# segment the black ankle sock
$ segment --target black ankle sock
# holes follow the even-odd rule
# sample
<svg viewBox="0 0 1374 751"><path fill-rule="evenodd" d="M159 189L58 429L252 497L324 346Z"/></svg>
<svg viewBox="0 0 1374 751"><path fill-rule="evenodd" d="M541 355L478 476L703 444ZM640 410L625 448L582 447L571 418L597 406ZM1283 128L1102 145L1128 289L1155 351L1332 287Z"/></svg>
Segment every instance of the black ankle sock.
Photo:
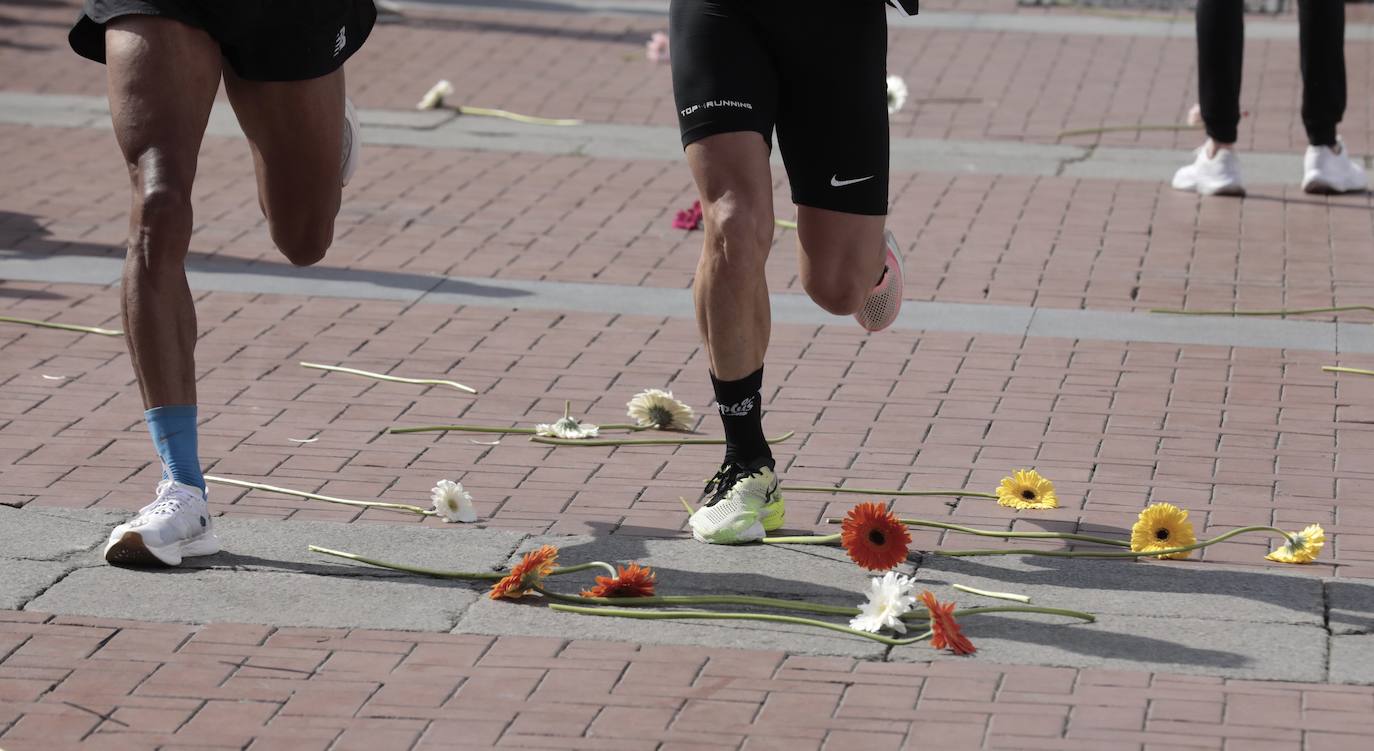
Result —
<svg viewBox="0 0 1374 751"><path fill-rule="evenodd" d="M761 391L763 372L763 367L742 379L731 381L721 381L712 373L711 378L725 434L726 444L726 461L752 466L762 460L772 466L772 454L762 429Z"/></svg>

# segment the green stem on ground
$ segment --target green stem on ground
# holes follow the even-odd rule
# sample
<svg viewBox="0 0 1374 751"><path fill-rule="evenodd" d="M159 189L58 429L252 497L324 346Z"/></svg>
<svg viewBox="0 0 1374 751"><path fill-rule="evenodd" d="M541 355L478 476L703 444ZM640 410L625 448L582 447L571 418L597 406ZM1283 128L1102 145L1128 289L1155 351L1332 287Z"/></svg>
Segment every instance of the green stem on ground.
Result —
<svg viewBox="0 0 1374 751"><path fill-rule="evenodd" d="M519 434L536 435L538 431L534 428L520 427L504 427L473 425L437 425L433 426L424 426L400 428L388 428L386 432L392 434L401 434L427 432L444 432L448 431L496 434ZM629 424L609 424L598 426L601 430L625 430L629 432L638 432L652 428ZM586 441L578 440L579 444Z"/></svg>
<svg viewBox="0 0 1374 751"><path fill-rule="evenodd" d="M1196 130L1202 127L1186 124L1141 124L1137 125L1116 125L1067 130L1058 133L1056 138L1066 138L1070 137L1118 132L1178 131Z"/></svg>
<svg viewBox="0 0 1374 751"><path fill-rule="evenodd" d="M1374 370L1370 370L1357 368L1336 366L1322 366L1321 370L1325 372L1346 373L1364 375L1374 376Z"/></svg>
<svg viewBox="0 0 1374 751"><path fill-rule="evenodd" d="M778 489L783 492L821 492L843 494L853 494L908 497L915 496L950 496L957 497L964 496L997 499L998 494L979 491L961 490L897 490L801 485L783 485Z"/></svg>
<svg viewBox="0 0 1374 751"><path fill-rule="evenodd" d="M787 536L775 537L763 537L760 542L768 544L824 544L840 542L841 538L841 533L834 533L836 534L824 535Z"/></svg>
<svg viewBox="0 0 1374 751"><path fill-rule="evenodd" d="M1020 532L993 530L987 530L928 520L902 518L901 522L909 526L920 526L947 530L969 535L1015 539L1060 539L1095 543L1104 545L1130 548L1130 542L1076 533L1044 532Z"/></svg>
<svg viewBox="0 0 1374 751"><path fill-rule="evenodd" d="M996 592L979 589L956 583L951 585L953 589L974 595L997 599L1013 601L1028 604L1032 598L1028 596L1014 593Z"/></svg>
<svg viewBox="0 0 1374 751"><path fill-rule="evenodd" d="M1263 526L1248 526L1229 531L1215 537L1186 546L1144 552L1128 551L1072 551L1019 548L971 550L930 550L930 554L952 557L961 557L1003 555L1031 555L1052 557L1113 558L1131 558L1156 557L1200 549L1248 532L1263 531L1277 532L1292 544L1292 535L1275 527Z"/></svg>
<svg viewBox="0 0 1374 751"><path fill-rule="evenodd" d="M933 633L928 631L918 636L904 639L899 639L814 619L772 614L710 611L671 611L626 609L602 607L585 607L563 604L550 604L548 608L558 611L605 617L619 617L650 620L677 619L749 620L810 626L861 637L891 646L900 646L912 644L930 637Z"/></svg>
<svg viewBox="0 0 1374 751"><path fill-rule="evenodd" d="M783 219L775 218L774 222L776 226L786 229L796 230L798 227L797 222Z"/></svg>
<svg viewBox="0 0 1374 751"><path fill-rule="evenodd" d="M1153 313L1183 315L1210 316L1271 316L1300 315L1322 313L1335 313L1362 310L1363 311L1374 311L1374 306L1364 305L1350 305L1329 307L1298 309L1245 310L1193 310L1156 308L1149 311Z"/></svg>
<svg viewBox="0 0 1374 751"><path fill-rule="evenodd" d="M347 552L311 545L307 548L313 552L339 557L376 567L406 572L430 577L466 580L500 580L509 573L493 572L467 572L438 570L383 561ZM612 577L617 575L615 568L609 564L601 561L593 561L554 569L548 576L576 573L593 568L600 568L609 572Z"/></svg>
<svg viewBox="0 0 1374 751"><path fill-rule="evenodd" d="M705 438L681 439L563 439L540 436L536 435L531 438L531 442L560 446L579 446L586 447L611 446L685 445L721 445L725 443L724 439ZM774 444L786 441L794 435L795 431L790 431L782 435L767 439L768 443Z"/></svg>
<svg viewBox="0 0 1374 751"><path fill-rule="evenodd" d="M7 322L38 327L94 334L104 336L122 336L123 332L119 330L101 328L97 327L69 324L7 316L0 316L0 322Z"/></svg>
<svg viewBox="0 0 1374 751"><path fill-rule="evenodd" d="M210 483L240 487L332 503L357 507L374 508L411 513L423 516L434 516L436 511L409 504L392 503L376 501L364 501L340 498L259 483L238 480L212 475L205 475L204 479Z"/></svg>
<svg viewBox="0 0 1374 751"><path fill-rule="evenodd" d="M382 381L421 385L443 385L472 394L477 394L476 390L468 386L451 380L437 379L412 378L389 375L342 366L333 366L316 363L300 362L301 367L355 375Z"/></svg>
<svg viewBox="0 0 1374 751"><path fill-rule="evenodd" d="M583 120L564 118L548 118L521 114L501 109L461 105L449 105L462 115L494 117L529 124L555 126L573 126L582 124Z"/></svg>
<svg viewBox="0 0 1374 751"><path fill-rule="evenodd" d="M824 605L802 601L743 595L664 595L647 597L609 598L562 594L539 588L540 592L551 599L566 603L605 606L641 607L659 605L732 605L790 610L827 615L850 616L858 615L860 609L852 607Z"/></svg>

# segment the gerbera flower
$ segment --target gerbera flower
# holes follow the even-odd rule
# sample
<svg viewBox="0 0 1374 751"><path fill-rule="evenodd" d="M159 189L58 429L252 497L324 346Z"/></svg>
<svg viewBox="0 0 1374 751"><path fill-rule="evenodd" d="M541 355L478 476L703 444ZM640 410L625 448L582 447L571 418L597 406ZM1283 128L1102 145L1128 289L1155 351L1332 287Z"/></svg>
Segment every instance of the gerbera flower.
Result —
<svg viewBox="0 0 1374 751"><path fill-rule="evenodd" d="M596 437L599 432L599 426L594 424L581 422L570 414L570 403L565 402L565 412L563 418L552 424L536 424L536 435L568 439L580 439Z"/></svg>
<svg viewBox="0 0 1374 751"><path fill-rule="evenodd" d="M670 44L669 37L665 32L657 31L652 34L650 38L646 43L646 57L650 62L661 63L665 63L670 61Z"/></svg>
<svg viewBox="0 0 1374 751"><path fill-rule="evenodd" d="M431 492L431 498L436 515L443 517L446 522L455 522L472 523L479 519L473 506L471 494L465 491L462 484L446 479L438 481Z"/></svg>
<svg viewBox="0 0 1374 751"><path fill-rule="evenodd" d="M976 652L976 648L967 637L962 634L961 628L954 619L953 612L956 606L954 602L940 603L930 591L926 589L920 596L921 601L925 604L930 614L931 643L934 648L941 649L947 648L957 655L971 654Z"/></svg>
<svg viewBox="0 0 1374 751"><path fill-rule="evenodd" d="M860 614L852 619L849 625L854 629L876 633L886 627L898 633L906 633L906 628L901 616L910 611L915 604L915 598L910 594L915 582L909 577L889 570L884 576L871 578L867 602L862 605Z"/></svg>
<svg viewBox="0 0 1374 751"><path fill-rule="evenodd" d="M689 406L674 398L672 392L658 389L648 389L635 395L627 404L628 416L636 420L637 424L642 427L651 427L661 430L671 430L688 431L693 417L693 411Z"/></svg>
<svg viewBox="0 0 1374 751"><path fill-rule="evenodd" d="M906 560L911 539L908 529L883 503L866 502L859 504L850 510L842 524L841 543L853 561L865 569L877 571L888 571Z"/></svg>
<svg viewBox="0 0 1374 751"><path fill-rule="evenodd" d="M904 81L901 77L894 75L889 75L886 79L887 101L887 107L889 114L894 114L902 109L905 104L908 97L908 88Z"/></svg>
<svg viewBox="0 0 1374 751"><path fill-rule="evenodd" d="M1188 515L1187 511L1168 503L1155 503L1140 512L1137 522L1132 526L1131 543L1131 550L1135 552L1148 552L1192 545L1196 542L1193 526L1187 519ZM1174 553L1156 556L1161 559L1186 559L1191 551L1183 551Z"/></svg>
<svg viewBox="0 0 1374 751"><path fill-rule="evenodd" d="M490 591L491 600L504 598L518 599L527 595L547 577L556 568L558 549L550 545L546 545L526 554L521 561L512 568L510 574L495 583Z"/></svg>
<svg viewBox="0 0 1374 751"><path fill-rule="evenodd" d="M1015 509L1051 509L1059 507L1053 483L1033 469L1029 470L1017 470L1010 476L1003 478L997 490L998 504Z"/></svg>
<svg viewBox="0 0 1374 751"><path fill-rule="evenodd" d="M1268 560L1285 563L1302 564L1309 563L1317 557L1325 544L1325 534L1323 528L1319 525L1313 524L1294 534L1291 540L1266 556Z"/></svg>
<svg viewBox="0 0 1374 751"><path fill-rule="evenodd" d="M448 80L441 80L428 90L417 105L417 109L422 110L436 109L443 105L445 97L452 95L455 90Z"/></svg>
<svg viewBox="0 0 1374 751"><path fill-rule="evenodd" d="M593 587L580 593L584 597L607 598L640 597L652 597L655 593L656 575L649 567L631 563L627 566L617 566L618 572L616 577L597 576Z"/></svg>

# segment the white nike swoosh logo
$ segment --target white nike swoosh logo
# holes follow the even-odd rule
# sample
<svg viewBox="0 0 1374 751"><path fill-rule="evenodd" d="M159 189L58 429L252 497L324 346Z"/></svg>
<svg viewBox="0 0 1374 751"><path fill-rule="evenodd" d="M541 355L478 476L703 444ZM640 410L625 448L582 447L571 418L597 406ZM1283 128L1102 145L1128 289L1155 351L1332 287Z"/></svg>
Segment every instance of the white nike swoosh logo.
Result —
<svg viewBox="0 0 1374 751"><path fill-rule="evenodd" d="M838 179L838 175L833 175L829 184L833 187L841 187L865 181L874 177L874 175L871 175L854 179L842 180Z"/></svg>

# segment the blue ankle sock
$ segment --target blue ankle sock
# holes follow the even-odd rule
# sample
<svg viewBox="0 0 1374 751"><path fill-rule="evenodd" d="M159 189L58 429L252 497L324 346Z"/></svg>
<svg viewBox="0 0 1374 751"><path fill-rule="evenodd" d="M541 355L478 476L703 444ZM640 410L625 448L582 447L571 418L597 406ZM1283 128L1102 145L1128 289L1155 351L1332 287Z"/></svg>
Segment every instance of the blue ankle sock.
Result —
<svg viewBox="0 0 1374 751"><path fill-rule="evenodd" d="M206 487L198 455L197 422L197 407L193 405L175 405L152 408L145 412L145 418L153 441L164 466L164 475L169 475L174 481L199 488L204 491Z"/></svg>

